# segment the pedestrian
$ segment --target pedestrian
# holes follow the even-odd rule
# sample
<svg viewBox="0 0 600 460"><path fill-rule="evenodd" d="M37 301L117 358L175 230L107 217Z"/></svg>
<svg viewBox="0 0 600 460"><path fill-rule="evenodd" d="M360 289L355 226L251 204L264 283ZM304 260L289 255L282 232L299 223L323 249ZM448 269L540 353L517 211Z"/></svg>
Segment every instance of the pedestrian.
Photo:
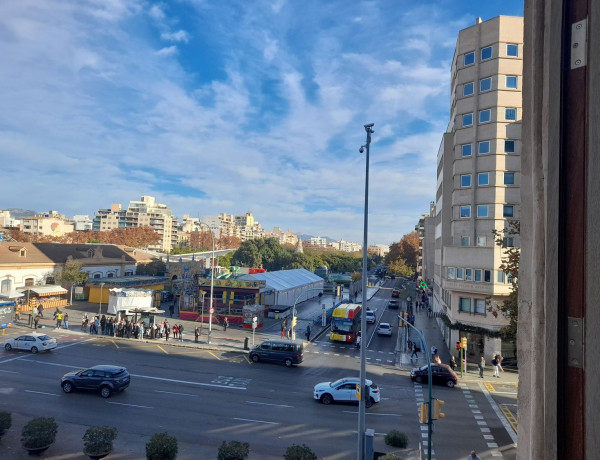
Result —
<svg viewBox="0 0 600 460"><path fill-rule="evenodd" d="M498 354L496 354L492 360L491 363L492 364L494 368L493 377L500 378L499 373L499 365Z"/></svg>
<svg viewBox="0 0 600 460"><path fill-rule="evenodd" d="M456 361L454 356L451 356L449 364L452 370L454 371L456 369L457 365Z"/></svg>
<svg viewBox="0 0 600 460"><path fill-rule="evenodd" d="M64 329L69 329L69 318L68 313L64 313L63 318Z"/></svg>
<svg viewBox="0 0 600 460"><path fill-rule="evenodd" d="M414 343L412 343L411 351L411 355L410 358L412 362L413 358L414 357L418 362L417 345Z"/></svg>
<svg viewBox="0 0 600 460"><path fill-rule="evenodd" d="M184 328L182 324L179 324L178 327L178 332L180 341L183 342L183 332Z"/></svg>
<svg viewBox="0 0 600 460"><path fill-rule="evenodd" d="M287 330L287 336L290 341L292 338L292 327L290 326Z"/></svg>
<svg viewBox="0 0 600 460"><path fill-rule="evenodd" d="M503 367L502 369L502 365L503 357L501 355L497 355L498 365L498 369L502 372L504 372Z"/></svg>
<svg viewBox="0 0 600 460"><path fill-rule="evenodd" d="M306 328L306 333L305 333L307 342L308 341L310 341L311 331L311 326L309 323Z"/></svg>
<svg viewBox="0 0 600 460"><path fill-rule="evenodd" d="M223 326L224 332L226 332L229 325L229 322L227 317L224 318Z"/></svg>
<svg viewBox="0 0 600 460"><path fill-rule="evenodd" d="M165 341L168 342L170 331L170 329L167 322L165 325Z"/></svg>
<svg viewBox="0 0 600 460"><path fill-rule="evenodd" d="M43 313L44 307L42 302L40 302L37 308L40 318L43 318Z"/></svg>
<svg viewBox="0 0 600 460"><path fill-rule="evenodd" d="M470 455L468 456L467 460L480 460L482 459L478 456L477 455L475 450L472 450Z"/></svg>
<svg viewBox="0 0 600 460"><path fill-rule="evenodd" d="M195 331L195 343L198 343L199 341L200 332L200 328L198 327L196 327L194 333Z"/></svg>
<svg viewBox="0 0 600 460"><path fill-rule="evenodd" d="M86 313L85 312L82 318L81 328L82 332L86 330L89 322L88 314Z"/></svg>
<svg viewBox="0 0 600 460"><path fill-rule="evenodd" d="M434 359L436 354L437 354L438 350L434 345L433 347L432 345L431 350L432 359Z"/></svg>
<svg viewBox="0 0 600 460"><path fill-rule="evenodd" d="M479 371L479 378L483 378L483 374L485 366L485 358L482 356L478 365Z"/></svg>
<svg viewBox="0 0 600 460"><path fill-rule="evenodd" d="M56 329L60 328L59 317L59 315L60 311L59 311L58 307L57 307L53 315L53 318L56 322ZM62 315L60 318L61 318L60 321L62 321Z"/></svg>
<svg viewBox="0 0 600 460"><path fill-rule="evenodd" d="M102 315L101 319L100 320L100 326L102 335L105 335L106 331L106 324L107 320L105 315Z"/></svg>
<svg viewBox="0 0 600 460"><path fill-rule="evenodd" d="M173 336L174 339L177 339L178 337L178 328L177 324L174 324L172 328Z"/></svg>
<svg viewBox="0 0 600 460"><path fill-rule="evenodd" d="M139 324L139 339L142 340L144 339L144 333L145 331L144 324L141 320Z"/></svg>
<svg viewBox="0 0 600 460"><path fill-rule="evenodd" d="M283 339L285 335L287 327L287 322L288 321L284 320L281 325L281 338Z"/></svg>
<svg viewBox="0 0 600 460"><path fill-rule="evenodd" d="M34 320L34 330L37 330L39 321L40 321L41 316L39 313L35 315Z"/></svg>

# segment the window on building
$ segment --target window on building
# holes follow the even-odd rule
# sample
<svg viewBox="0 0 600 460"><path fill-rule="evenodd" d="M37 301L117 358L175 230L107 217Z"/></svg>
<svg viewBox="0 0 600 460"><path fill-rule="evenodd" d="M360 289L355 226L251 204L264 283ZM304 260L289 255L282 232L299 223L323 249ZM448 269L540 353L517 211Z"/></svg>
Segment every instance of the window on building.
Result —
<svg viewBox="0 0 600 460"><path fill-rule="evenodd" d="M455 279L455 268L453 267L448 267L447 270L447 278L450 279Z"/></svg>
<svg viewBox="0 0 600 460"><path fill-rule="evenodd" d="M469 298L459 297L459 311L464 312L471 312L471 299Z"/></svg>
<svg viewBox="0 0 600 460"><path fill-rule="evenodd" d="M470 144L465 144L461 146L461 151L462 157L468 157L472 156L472 145Z"/></svg>
<svg viewBox="0 0 600 460"><path fill-rule="evenodd" d="M133 271L125 271L124 277L125 276L133 276Z"/></svg>
<svg viewBox="0 0 600 460"><path fill-rule="evenodd" d="M489 173L487 172L483 173L478 173L478 185L481 186L485 186L489 185Z"/></svg>
<svg viewBox="0 0 600 460"><path fill-rule="evenodd" d="M506 88L513 89L517 89L517 76L506 76Z"/></svg>
<svg viewBox="0 0 600 460"><path fill-rule="evenodd" d="M477 282L481 282L482 280L482 270L480 269L475 269L474 272L474 280Z"/></svg>
<svg viewBox="0 0 600 460"><path fill-rule="evenodd" d="M458 280L462 280L463 278L463 269L461 268L456 268L456 279Z"/></svg>
<svg viewBox="0 0 600 460"><path fill-rule="evenodd" d="M491 109L486 109L479 111L479 122L480 124L485 123L487 123L491 121Z"/></svg>
<svg viewBox="0 0 600 460"><path fill-rule="evenodd" d="M486 47L481 49L481 61L484 61L490 59L492 56L492 47L490 46Z"/></svg>
<svg viewBox="0 0 600 460"><path fill-rule="evenodd" d="M46 280L46 284L49 285L54 285L55 283L55 278L53 277L47 277Z"/></svg>
<svg viewBox="0 0 600 460"><path fill-rule="evenodd" d="M514 217L514 206L512 205L504 205L503 208L503 217Z"/></svg>
<svg viewBox="0 0 600 460"><path fill-rule="evenodd" d="M477 236L477 246L480 247L486 247L487 245L487 237L485 236Z"/></svg>
<svg viewBox="0 0 600 460"><path fill-rule="evenodd" d="M504 143L504 149L505 153L515 153L515 140L505 140Z"/></svg>
<svg viewBox="0 0 600 460"><path fill-rule="evenodd" d="M517 118L517 109L515 108L505 108L505 119L508 120L516 120Z"/></svg>
<svg viewBox="0 0 600 460"><path fill-rule="evenodd" d="M486 313L486 304L485 299L475 299L475 314L485 315Z"/></svg>
<svg viewBox="0 0 600 460"><path fill-rule="evenodd" d="M491 271L489 270L484 270L484 282L488 282L487 283L491 282Z"/></svg>
<svg viewBox="0 0 600 460"><path fill-rule="evenodd" d="M518 57L518 44L507 44L507 46L506 50L507 56L514 57Z"/></svg>
<svg viewBox="0 0 600 460"><path fill-rule="evenodd" d="M474 92L474 82L470 82L463 85L463 96L469 96L473 94Z"/></svg>
<svg viewBox="0 0 600 460"><path fill-rule="evenodd" d="M25 281L25 285L26 287L33 286L34 284L34 278L26 278Z"/></svg>
<svg viewBox="0 0 600 460"><path fill-rule="evenodd" d="M100 279L101 277L102 276L98 273L96 274L94 274L93 278L96 279Z"/></svg>
<svg viewBox="0 0 600 460"><path fill-rule="evenodd" d="M481 154L489 154L490 152L490 141L483 141L478 143L478 153Z"/></svg>
<svg viewBox="0 0 600 460"><path fill-rule="evenodd" d="M490 77L485 78L480 80L480 92L484 92L489 91L492 89L492 78Z"/></svg>
<svg viewBox="0 0 600 460"><path fill-rule="evenodd" d="M463 174L465 175L461 175L460 178L461 187L471 187L471 174Z"/></svg>
<svg viewBox="0 0 600 460"><path fill-rule="evenodd" d="M473 52L469 52L464 55L464 66L466 66L474 64L475 58L475 53Z"/></svg>
<svg viewBox="0 0 600 460"><path fill-rule="evenodd" d="M507 185L514 185L515 183L515 173L513 172L505 172L504 175L504 184Z"/></svg>
<svg viewBox="0 0 600 460"><path fill-rule="evenodd" d="M471 210L470 206L466 205L468 206L460 206L460 217L463 218L470 218L471 216Z"/></svg>
<svg viewBox="0 0 600 460"><path fill-rule="evenodd" d="M469 113L467 114L463 114L462 119L462 126L465 127L472 126L473 124L473 113Z"/></svg>
<svg viewBox="0 0 600 460"><path fill-rule="evenodd" d="M484 218L488 217L488 205L477 205L477 217Z"/></svg>
<svg viewBox="0 0 600 460"><path fill-rule="evenodd" d="M114 276L114 274L112 273L108 273L107 276L107 278L113 278Z"/></svg>
<svg viewBox="0 0 600 460"><path fill-rule="evenodd" d="M465 281L472 281L472 271L474 271L470 268L466 268L465 271Z"/></svg>
<svg viewBox="0 0 600 460"><path fill-rule="evenodd" d="M505 276L504 272L499 270L497 273L497 282L503 284L505 281Z"/></svg>
<svg viewBox="0 0 600 460"><path fill-rule="evenodd" d="M470 246L470 237L468 236L462 236L461 239L461 246L466 247Z"/></svg>
<svg viewBox="0 0 600 460"><path fill-rule="evenodd" d="M514 247L514 237L504 237L502 247Z"/></svg>

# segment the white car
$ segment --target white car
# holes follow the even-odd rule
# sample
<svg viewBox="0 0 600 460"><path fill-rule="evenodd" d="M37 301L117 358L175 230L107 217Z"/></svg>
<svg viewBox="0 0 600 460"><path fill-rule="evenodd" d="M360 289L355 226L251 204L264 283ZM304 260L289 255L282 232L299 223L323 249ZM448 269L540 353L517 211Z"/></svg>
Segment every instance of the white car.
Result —
<svg viewBox="0 0 600 460"><path fill-rule="evenodd" d="M371 324L376 322L376 317L374 312L369 310L367 311L366 312L366 322Z"/></svg>
<svg viewBox="0 0 600 460"><path fill-rule="evenodd" d="M314 399L319 401L324 404L328 405L334 402L353 402L358 403L356 396L356 389L358 384L360 384L360 378L356 377L346 377L332 382L326 382L320 383L314 386ZM370 407L375 403L380 402L380 391L377 385L368 379L364 381L369 389L369 398L366 402L366 407Z"/></svg>
<svg viewBox="0 0 600 460"><path fill-rule="evenodd" d="M4 346L5 350L9 351L14 349L19 350L25 350L30 351L35 354L39 351L48 351L57 347L57 340L45 334L33 332L28 334L22 335L16 338L6 340Z"/></svg>
<svg viewBox="0 0 600 460"><path fill-rule="evenodd" d="M381 335L392 336L392 326L388 323L380 323L377 329L377 335Z"/></svg>

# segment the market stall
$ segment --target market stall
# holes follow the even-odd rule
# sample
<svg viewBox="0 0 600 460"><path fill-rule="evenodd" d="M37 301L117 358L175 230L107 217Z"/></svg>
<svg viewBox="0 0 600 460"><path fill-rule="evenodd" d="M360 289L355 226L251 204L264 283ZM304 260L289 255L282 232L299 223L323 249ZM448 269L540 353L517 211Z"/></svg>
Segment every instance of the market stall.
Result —
<svg viewBox="0 0 600 460"><path fill-rule="evenodd" d="M31 311L40 304L47 310L65 306L69 303L67 298L68 290L56 285L45 285L43 286L32 286L19 289L26 299L25 305L21 306L21 311Z"/></svg>

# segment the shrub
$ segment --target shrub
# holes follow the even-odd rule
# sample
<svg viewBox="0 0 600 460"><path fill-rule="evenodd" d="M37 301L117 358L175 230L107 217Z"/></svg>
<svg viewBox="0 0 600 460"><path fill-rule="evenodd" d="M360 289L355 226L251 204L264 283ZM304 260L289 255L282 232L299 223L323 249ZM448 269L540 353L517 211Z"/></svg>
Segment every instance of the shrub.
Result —
<svg viewBox="0 0 600 460"><path fill-rule="evenodd" d="M406 448L408 445L408 438L406 434L398 431L399 430L393 430L386 434L384 438L386 445L401 448Z"/></svg>
<svg viewBox="0 0 600 460"><path fill-rule="evenodd" d="M0 439L2 438L5 433L9 430L12 424L12 420L11 413L7 412L0 412Z"/></svg>
<svg viewBox="0 0 600 460"><path fill-rule="evenodd" d="M178 452L178 447L176 438L166 433L158 433L153 435L149 442L146 445L146 458L149 460L175 460Z"/></svg>
<svg viewBox="0 0 600 460"><path fill-rule="evenodd" d="M111 452L113 448L113 442L117 435L117 429L112 427L108 427L91 427L87 429L83 437L84 445L84 453L89 454L99 454Z"/></svg>
<svg viewBox="0 0 600 460"><path fill-rule="evenodd" d="M317 456L308 446L304 445L295 445L295 444L290 447L288 447L284 456L284 460L317 460Z"/></svg>
<svg viewBox="0 0 600 460"><path fill-rule="evenodd" d="M217 460L246 460L249 455L250 449L249 443L236 441L232 441L228 443L224 441L220 447L219 447Z"/></svg>
<svg viewBox="0 0 600 460"><path fill-rule="evenodd" d="M48 418L40 417L30 420L23 428L21 442L25 448L39 448L47 446L54 443L58 429L58 426L53 418Z"/></svg>
<svg viewBox="0 0 600 460"><path fill-rule="evenodd" d="M379 460L402 460L402 458L392 453L387 453L386 455L379 457Z"/></svg>

